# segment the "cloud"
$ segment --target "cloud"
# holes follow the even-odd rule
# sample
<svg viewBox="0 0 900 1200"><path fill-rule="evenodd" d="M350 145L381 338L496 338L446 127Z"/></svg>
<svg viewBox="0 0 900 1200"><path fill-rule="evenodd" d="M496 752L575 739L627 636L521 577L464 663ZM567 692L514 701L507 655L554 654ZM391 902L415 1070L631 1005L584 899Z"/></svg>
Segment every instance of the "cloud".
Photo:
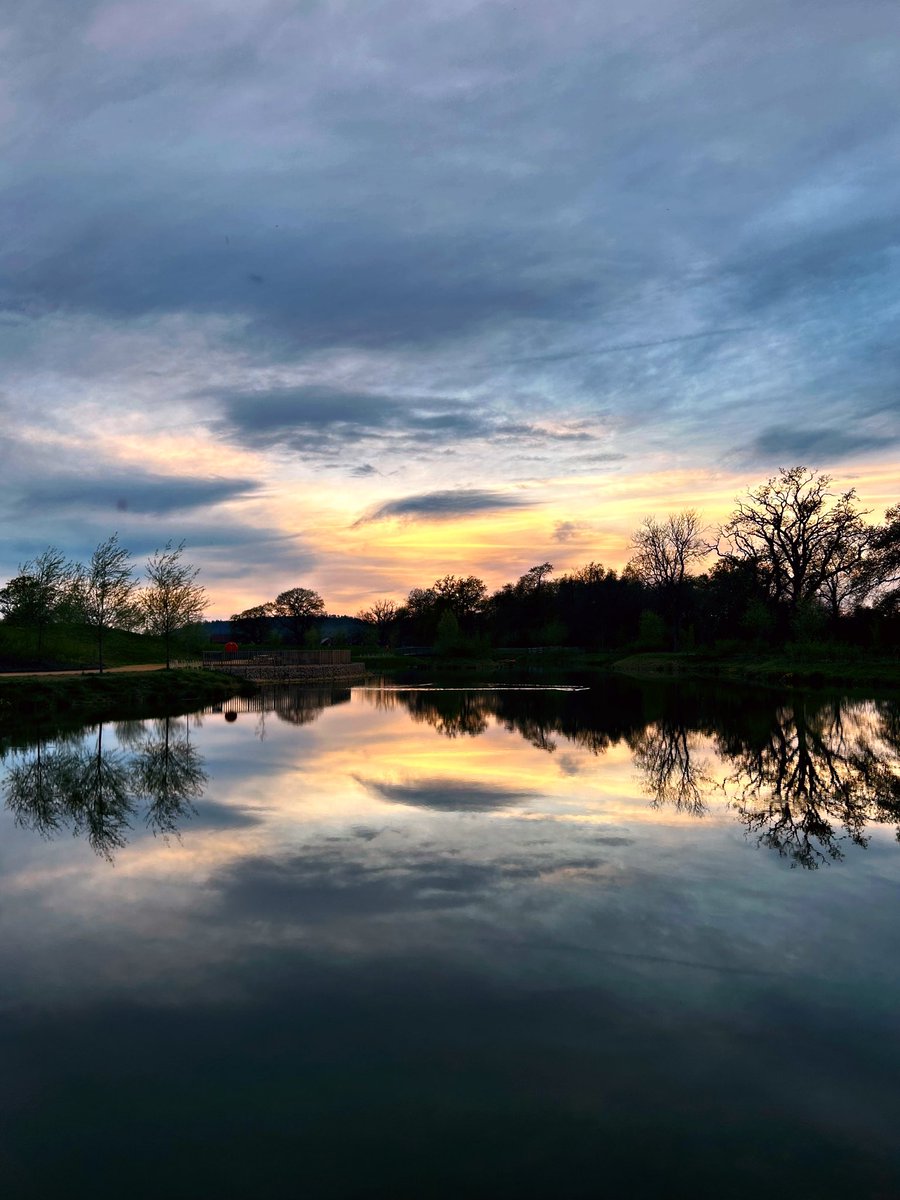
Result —
<svg viewBox="0 0 900 1200"><path fill-rule="evenodd" d="M353 776L366 790L384 800L394 803L441 811L482 812L519 805L537 798L537 793L507 788L496 785L442 778L414 780L403 783L389 783Z"/></svg>
<svg viewBox="0 0 900 1200"><path fill-rule="evenodd" d="M447 520L493 512L529 507L531 502L522 496L479 489L454 489L424 493L386 502L358 520L356 526L390 518L422 519L436 521Z"/></svg>
<svg viewBox="0 0 900 1200"><path fill-rule="evenodd" d="M120 472L103 471L102 477L93 478L82 475L58 474L49 478L20 481L15 490L15 507L22 514L37 512L45 514L73 507L82 510L105 510L111 513L133 512L138 514L165 515L206 507L247 496L258 489L259 484L249 479L199 479L191 477L142 474L138 471Z"/></svg>
<svg viewBox="0 0 900 1200"><path fill-rule="evenodd" d="M882 435L871 434L840 428L805 428L793 426L777 425L765 429L752 442L747 455L750 461L788 465L794 462L813 462L822 463L849 458L855 455L885 448L889 440ZM890 441L900 441L900 432Z"/></svg>
<svg viewBox="0 0 900 1200"><path fill-rule="evenodd" d="M568 521L557 522L554 527L553 540L560 544L564 544L583 541L589 538L597 538L597 527L587 522L566 520Z"/></svg>
<svg viewBox="0 0 900 1200"><path fill-rule="evenodd" d="M892 454L897 444L900 361L895 346L900 179L893 5L861 5L849 27L846 0L807 5L731 3L725 16L708 6L687 23L676 0L652 0L636 19L626 6L577 3L573 20L548 22L544 0L520 0L512 31L502 5L425 1L414 8L390 0L359 12L342 5L166 4L153 20L134 4L18 5L5 22L0 137L9 182L0 201L0 348L5 432L75 441L92 420L109 433L171 427L154 449L157 464L181 427L198 440L198 472L214 474L219 450L248 449L248 486L265 483L265 497L202 478L194 487L120 477L73 491L71 462L53 450L24 488L9 539L78 537L78 520L178 514L250 495L260 538L305 488L314 488L323 529L345 521L347 484L402 472L408 497L382 505L381 516L432 517L509 509L516 486L614 471L634 481L673 468L702 472L725 460L747 471L774 456L848 458ZM17 496L22 474L13 455L4 494ZM597 493L585 490L583 516L596 521ZM792 439L780 438L790 395ZM359 578L352 561L334 577Z"/></svg>

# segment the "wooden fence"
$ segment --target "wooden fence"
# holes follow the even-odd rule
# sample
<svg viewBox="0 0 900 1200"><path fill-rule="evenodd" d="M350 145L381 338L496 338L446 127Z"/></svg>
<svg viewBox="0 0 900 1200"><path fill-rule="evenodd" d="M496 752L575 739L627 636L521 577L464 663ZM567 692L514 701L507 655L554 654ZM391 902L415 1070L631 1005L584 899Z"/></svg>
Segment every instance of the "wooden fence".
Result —
<svg viewBox="0 0 900 1200"><path fill-rule="evenodd" d="M241 649L235 652L219 651L203 651L203 667L208 668L238 666L269 666L276 667L351 664L351 649L331 649L313 650L281 649L261 649Z"/></svg>

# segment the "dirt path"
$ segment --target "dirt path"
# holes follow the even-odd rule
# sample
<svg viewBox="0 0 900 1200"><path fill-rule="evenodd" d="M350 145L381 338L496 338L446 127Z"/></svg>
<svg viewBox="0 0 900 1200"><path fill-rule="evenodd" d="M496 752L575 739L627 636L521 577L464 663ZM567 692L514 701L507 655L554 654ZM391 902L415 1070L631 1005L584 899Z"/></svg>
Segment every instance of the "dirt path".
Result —
<svg viewBox="0 0 900 1200"><path fill-rule="evenodd" d="M90 669L84 670L76 668L67 670L45 671L0 672L0 680L31 677L35 678L52 677L76 677L101 674L97 669ZM103 674L132 673L165 670L164 664L155 663L154 663L105 668Z"/></svg>

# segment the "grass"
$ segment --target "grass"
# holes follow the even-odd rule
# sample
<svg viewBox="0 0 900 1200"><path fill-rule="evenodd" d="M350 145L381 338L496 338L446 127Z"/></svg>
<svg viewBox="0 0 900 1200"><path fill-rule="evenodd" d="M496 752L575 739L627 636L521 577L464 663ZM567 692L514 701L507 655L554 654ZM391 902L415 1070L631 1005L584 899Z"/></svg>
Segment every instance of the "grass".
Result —
<svg viewBox="0 0 900 1200"><path fill-rule="evenodd" d="M40 654L34 632L3 623L0 627L0 669L95 669L98 664L96 632L88 627L79 625L53 625L45 631ZM110 667L165 662L165 644L162 638L111 629L104 634L104 665ZM173 641L172 657L176 659L194 654L193 649Z"/></svg>
<svg viewBox="0 0 900 1200"><path fill-rule="evenodd" d="M823 643L790 645L779 649L727 646L688 652L658 652L635 654L619 659L614 665L616 670L633 675L724 679L788 687L830 687L891 689L900 688L900 658L888 655L877 655L852 647Z"/></svg>
<svg viewBox="0 0 900 1200"><path fill-rule="evenodd" d="M83 724L129 717L148 717L187 712L254 688L245 681L223 673L194 670L161 670L149 672L60 677L0 678L0 729L7 730L43 724L74 722Z"/></svg>

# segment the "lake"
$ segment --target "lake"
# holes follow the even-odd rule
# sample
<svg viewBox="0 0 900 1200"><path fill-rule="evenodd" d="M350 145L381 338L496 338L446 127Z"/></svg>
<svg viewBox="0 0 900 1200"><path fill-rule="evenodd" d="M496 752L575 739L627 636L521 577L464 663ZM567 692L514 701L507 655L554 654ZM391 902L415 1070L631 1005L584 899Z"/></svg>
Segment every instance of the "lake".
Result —
<svg viewBox="0 0 900 1200"><path fill-rule="evenodd" d="M0 1174L8 1197L642 1197L893 1197L900 1194L900 1003L900 706L898 702L596 679L579 688L275 690L181 718L121 723L0 742Z"/></svg>

